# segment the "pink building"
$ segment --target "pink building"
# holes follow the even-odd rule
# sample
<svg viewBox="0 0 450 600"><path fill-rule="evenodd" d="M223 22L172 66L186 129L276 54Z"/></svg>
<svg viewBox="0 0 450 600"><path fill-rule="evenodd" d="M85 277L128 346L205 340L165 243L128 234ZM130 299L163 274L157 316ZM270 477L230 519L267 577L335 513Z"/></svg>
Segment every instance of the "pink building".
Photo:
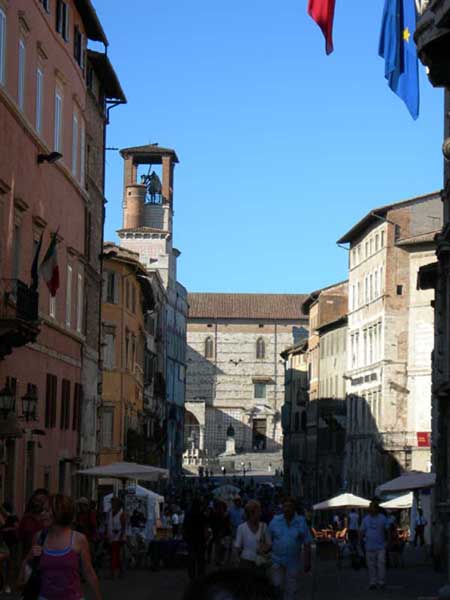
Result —
<svg viewBox="0 0 450 600"><path fill-rule="evenodd" d="M12 393L15 399L15 412L0 414L0 500L12 500L19 513L33 488L44 486L53 492L77 493L75 474L80 465L79 449L83 407L82 371L87 350L85 290L92 250L89 212L92 206L92 195L88 188L89 148L96 148L98 169L102 170L104 161L103 133L106 122L106 95L100 95L99 108L105 114L96 139L91 138L86 110L95 66L87 64L86 42L89 38L107 45L107 39L90 0L0 0L0 359L0 411L6 395ZM38 295L31 288L31 268L36 247L42 235L41 263L53 232L57 232L60 285L55 298L51 298L44 281L39 280ZM28 414L24 398L37 398L37 414ZM102 64L104 80L115 76L106 55ZM98 234L99 253L102 240Z"/></svg>

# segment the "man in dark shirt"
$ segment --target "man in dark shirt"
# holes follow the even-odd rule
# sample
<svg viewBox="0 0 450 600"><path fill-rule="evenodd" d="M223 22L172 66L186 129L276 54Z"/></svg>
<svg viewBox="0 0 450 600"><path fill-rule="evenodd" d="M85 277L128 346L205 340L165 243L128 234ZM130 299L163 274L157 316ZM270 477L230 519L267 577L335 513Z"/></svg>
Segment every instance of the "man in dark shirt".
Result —
<svg viewBox="0 0 450 600"><path fill-rule="evenodd" d="M189 550L189 558L188 571L190 579L194 579L204 574L205 570L205 560L207 529L207 519L200 499L194 498L190 509L185 516L183 527L183 534Z"/></svg>

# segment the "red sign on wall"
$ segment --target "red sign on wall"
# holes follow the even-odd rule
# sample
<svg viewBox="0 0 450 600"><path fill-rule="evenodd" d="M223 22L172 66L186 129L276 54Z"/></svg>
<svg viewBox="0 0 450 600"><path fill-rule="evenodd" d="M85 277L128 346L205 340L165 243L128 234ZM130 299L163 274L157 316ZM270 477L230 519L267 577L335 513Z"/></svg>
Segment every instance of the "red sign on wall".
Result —
<svg viewBox="0 0 450 600"><path fill-rule="evenodd" d="M417 432L417 443L418 447L430 447L430 433L428 432Z"/></svg>

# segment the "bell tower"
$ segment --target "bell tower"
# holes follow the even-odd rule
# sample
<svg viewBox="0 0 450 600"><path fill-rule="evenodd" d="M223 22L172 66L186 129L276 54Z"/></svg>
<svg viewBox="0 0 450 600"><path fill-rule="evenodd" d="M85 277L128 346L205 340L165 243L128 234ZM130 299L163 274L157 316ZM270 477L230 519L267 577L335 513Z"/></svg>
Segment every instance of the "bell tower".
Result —
<svg viewBox="0 0 450 600"><path fill-rule="evenodd" d="M124 160L124 178L122 207L123 211L123 226L118 232L120 245L139 253L141 262L150 270L158 270L167 288L171 282L176 282L176 259L180 252L172 247L173 211L173 190L174 168L179 159L174 150L153 144L122 149L120 153Z"/></svg>

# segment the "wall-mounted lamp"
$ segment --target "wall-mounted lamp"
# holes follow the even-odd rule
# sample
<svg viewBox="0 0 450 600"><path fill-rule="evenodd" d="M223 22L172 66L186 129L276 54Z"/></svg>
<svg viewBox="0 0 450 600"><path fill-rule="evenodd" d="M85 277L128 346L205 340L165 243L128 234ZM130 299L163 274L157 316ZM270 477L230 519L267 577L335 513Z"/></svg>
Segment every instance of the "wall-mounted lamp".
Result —
<svg viewBox="0 0 450 600"><path fill-rule="evenodd" d="M38 154L37 158L37 162L38 164L42 164L43 162L47 162L51 164L55 163L56 162L61 159L63 155L58 152L54 151L48 154Z"/></svg>

